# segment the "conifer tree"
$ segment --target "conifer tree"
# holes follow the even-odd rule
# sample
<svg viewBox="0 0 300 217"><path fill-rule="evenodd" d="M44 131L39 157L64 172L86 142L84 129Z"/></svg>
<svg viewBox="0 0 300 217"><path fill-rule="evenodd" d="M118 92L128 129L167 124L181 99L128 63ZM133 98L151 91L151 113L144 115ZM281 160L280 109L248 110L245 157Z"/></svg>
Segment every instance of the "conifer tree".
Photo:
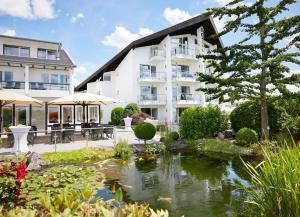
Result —
<svg viewBox="0 0 300 217"><path fill-rule="evenodd" d="M300 64L300 33L300 16L289 16L288 11L290 6L297 2L294 0L281 0L274 5L270 5L269 0L256 0L254 3L250 4L242 0L235 0L222 7L208 9L207 15L217 18L227 20L222 31L211 37L219 37L231 33L236 41L234 44L215 49L208 53L199 55L206 62L206 66L214 69L211 74L199 72L198 80L206 83L205 88L198 89L204 91L212 99L217 99L221 102L233 102L239 100L257 99L260 104L261 110L261 131L262 139L267 139L269 136L268 121L267 102L271 95L295 94L289 90L288 85L297 85L299 89L300 79L299 74L294 74L290 72L289 64ZM237 33L242 36L241 38L235 37Z"/></svg>

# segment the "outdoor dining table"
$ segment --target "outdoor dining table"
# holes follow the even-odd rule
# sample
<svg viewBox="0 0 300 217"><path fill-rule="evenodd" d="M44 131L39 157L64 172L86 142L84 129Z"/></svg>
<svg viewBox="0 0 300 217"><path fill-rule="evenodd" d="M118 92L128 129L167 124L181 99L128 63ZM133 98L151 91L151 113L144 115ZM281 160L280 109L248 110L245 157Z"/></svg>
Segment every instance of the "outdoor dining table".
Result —
<svg viewBox="0 0 300 217"><path fill-rule="evenodd" d="M10 129L13 134L14 138L14 144L13 148L14 152L20 152L25 153L29 152L28 143L27 139L28 133L31 127L32 126L11 126Z"/></svg>

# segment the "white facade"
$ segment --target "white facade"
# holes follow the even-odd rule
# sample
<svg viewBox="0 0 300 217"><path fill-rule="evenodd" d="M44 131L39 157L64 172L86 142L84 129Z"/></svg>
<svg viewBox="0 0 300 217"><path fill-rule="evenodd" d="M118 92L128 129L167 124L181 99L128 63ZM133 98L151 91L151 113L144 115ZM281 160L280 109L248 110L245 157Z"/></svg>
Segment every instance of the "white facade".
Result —
<svg viewBox="0 0 300 217"><path fill-rule="evenodd" d="M196 105L205 106L206 102L204 93L195 90L205 85L196 80L196 72L209 72L202 59L197 58L197 55L214 47L214 45L210 44L202 39L202 27L197 30L197 35L188 34L171 36L166 36L159 44L131 49L126 56L114 71L105 72L101 81L87 83L87 92L109 96L124 101L123 104L110 105L102 107L103 113L103 117L102 122L106 123L110 121L110 115L111 111L114 107L125 106L129 103L133 102L138 104L144 113L149 113L154 119L177 123L179 115L185 108Z"/></svg>

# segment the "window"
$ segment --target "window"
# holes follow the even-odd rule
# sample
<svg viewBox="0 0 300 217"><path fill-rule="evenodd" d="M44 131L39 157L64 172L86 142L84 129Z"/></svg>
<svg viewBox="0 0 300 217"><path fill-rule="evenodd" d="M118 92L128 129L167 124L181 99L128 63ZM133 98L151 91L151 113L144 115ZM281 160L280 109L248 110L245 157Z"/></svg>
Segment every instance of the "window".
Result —
<svg viewBox="0 0 300 217"><path fill-rule="evenodd" d="M59 107L57 106L49 106L48 109L48 117L49 123L59 123Z"/></svg>
<svg viewBox="0 0 300 217"><path fill-rule="evenodd" d="M12 125L13 121L13 117L12 112L13 114L12 110L12 106L4 106L2 109L3 126L5 128L6 128Z"/></svg>
<svg viewBox="0 0 300 217"><path fill-rule="evenodd" d="M99 116L98 106L89 106L88 109L88 113L89 121L92 122L97 122L99 121L98 114Z"/></svg>
<svg viewBox="0 0 300 217"><path fill-rule="evenodd" d="M73 106L64 106L62 107L63 123L73 123Z"/></svg>
<svg viewBox="0 0 300 217"><path fill-rule="evenodd" d="M68 84L68 75L63 74L61 75L60 76L60 83L63 84Z"/></svg>
<svg viewBox="0 0 300 217"><path fill-rule="evenodd" d="M6 81L12 81L13 79L13 73L10 71L5 71L3 74L3 79L1 80Z"/></svg>
<svg viewBox="0 0 300 217"><path fill-rule="evenodd" d="M16 124L19 125L19 124L22 125L27 125L29 122L29 107L21 106L16 106Z"/></svg>
<svg viewBox="0 0 300 217"><path fill-rule="evenodd" d="M111 81L111 75L109 74L105 75L103 75L103 81Z"/></svg>
<svg viewBox="0 0 300 217"><path fill-rule="evenodd" d="M76 123L82 123L83 121L83 110L82 106L77 106L75 107L76 115Z"/></svg>
<svg viewBox="0 0 300 217"><path fill-rule="evenodd" d="M3 54L6 55L19 56L19 47L15 46L12 46L4 45Z"/></svg>
<svg viewBox="0 0 300 217"><path fill-rule="evenodd" d="M46 49L38 49L37 57L41 59L46 59Z"/></svg>
<svg viewBox="0 0 300 217"><path fill-rule="evenodd" d="M47 50L47 59L56 60L56 51L54 50Z"/></svg>
<svg viewBox="0 0 300 217"><path fill-rule="evenodd" d="M50 83L49 80L49 74L42 74L42 82L45 83Z"/></svg>
<svg viewBox="0 0 300 217"><path fill-rule="evenodd" d="M158 118L158 109L156 108L141 108L141 110L142 112L147 114L151 116L153 118L151 119L157 120Z"/></svg>
<svg viewBox="0 0 300 217"><path fill-rule="evenodd" d="M51 82L50 83L54 84L58 84L59 82L59 78L58 74L51 74Z"/></svg>
<svg viewBox="0 0 300 217"><path fill-rule="evenodd" d="M30 49L29 48L21 47L20 50L20 56L23 57L29 57L30 55Z"/></svg>

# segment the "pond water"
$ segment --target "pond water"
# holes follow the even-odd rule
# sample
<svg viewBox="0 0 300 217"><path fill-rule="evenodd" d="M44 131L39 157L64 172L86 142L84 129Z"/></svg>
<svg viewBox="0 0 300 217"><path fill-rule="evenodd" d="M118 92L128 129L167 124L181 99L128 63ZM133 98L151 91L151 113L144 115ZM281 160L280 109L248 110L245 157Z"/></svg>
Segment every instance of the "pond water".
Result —
<svg viewBox="0 0 300 217"><path fill-rule="evenodd" d="M235 208L241 205L239 190L237 190L236 183L247 185L249 177L245 171L240 158L233 158L222 156L197 156L185 155L180 153L174 154L167 153L162 155L156 160L149 162L139 161L135 158L128 164L124 164L104 166L107 170L103 171L108 178L105 189L98 192L98 195L106 199L114 198L112 193L121 186L124 196L124 200L128 202L136 201L149 203L152 208L159 209L168 209L172 216L177 216L196 217L203 216L207 217L214 216L231 216Z"/></svg>

